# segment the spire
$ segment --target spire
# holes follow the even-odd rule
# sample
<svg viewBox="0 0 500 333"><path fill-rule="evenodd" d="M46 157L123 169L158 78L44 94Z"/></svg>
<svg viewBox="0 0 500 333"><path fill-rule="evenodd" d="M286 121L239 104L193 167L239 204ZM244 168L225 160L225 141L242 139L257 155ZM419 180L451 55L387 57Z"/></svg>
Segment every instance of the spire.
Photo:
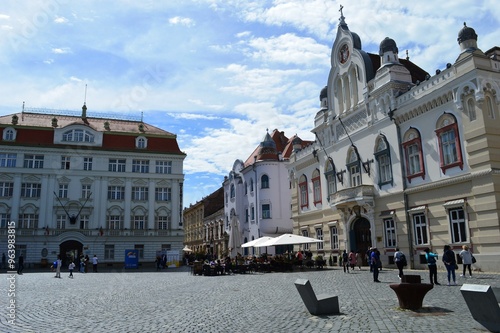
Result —
<svg viewBox="0 0 500 333"><path fill-rule="evenodd" d="M84 121L87 117L86 110L87 112L86 101L87 85L86 83L85 88L84 103L82 107L82 118Z"/></svg>
<svg viewBox="0 0 500 333"><path fill-rule="evenodd" d="M339 19L340 23L339 24L340 26L344 26L347 27L347 24L345 22L345 17L343 15L343 8L345 8L341 5L340 4L340 8L339 10L341 15Z"/></svg>

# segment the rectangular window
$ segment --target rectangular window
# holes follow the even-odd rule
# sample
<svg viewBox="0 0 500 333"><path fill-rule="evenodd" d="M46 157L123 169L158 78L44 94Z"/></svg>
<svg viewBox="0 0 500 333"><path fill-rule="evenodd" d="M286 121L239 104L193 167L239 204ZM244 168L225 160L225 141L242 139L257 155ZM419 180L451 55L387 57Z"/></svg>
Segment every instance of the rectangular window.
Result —
<svg viewBox="0 0 500 333"><path fill-rule="evenodd" d="M389 219L384 219L385 242L385 247L396 247L396 232L395 223L393 219L391 218L387 218Z"/></svg>
<svg viewBox="0 0 500 333"><path fill-rule="evenodd" d="M330 229L330 239L331 249L339 249L339 245L338 230L337 226L331 226Z"/></svg>
<svg viewBox="0 0 500 333"><path fill-rule="evenodd" d="M323 240L323 230L320 228L316 228L316 238L319 240ZM323 250L323 242L319 242L315 244L317 245L317 250Z"/></svg>
<svg viewBox="0 0 500 333"><path fill-rule="evenodd" d="M271 213L270 204L263 204L262 207L262 218L265 219L270 219L271 217Z"/></svg>
<svg viewBox="0 0 500 333"><path fill-rule="evenodd" d="M355 187L361 185L361 177L359 164L354 164L356 165L353 165L349 168L351 184L351 187Z"/></svg>
<svg viewBox="0 0 500 333"><path fill-rule="evenodd" d="M313 187L314 204L321 203L322 199L321 198L321 187L320 178L319 176L317 177L312 179Z"/></svg>
<svg viewBox="0 0 500 333"><path fill-rule="evenodd" d="M304 229L300 232L302 232L302 236L307 237L309 237L309 234L307 229ZM305 251L309 250L309 244L303 244L303 248Z"/></svg>
<svg viewBox="0 0 500 333"><path fill-rule="evenodd" d="M91 185L82 185L81 197L82 199L86 199L90 197L91 195Z"/></svg>
<svg viewBox="0 0 500 333"><path fill-rule="evenodd" d="M88 215L81 215L79 216L80 222L80 229L88 229L89 227L89 223L90 219Z"/></svg>
<svg viewBox="0 0 500 333"><path fill-rule="evenodd" d="M134 229L139 230L141 230L145 229L145 216L133 216Z"/></svg>
<svg viewBox="0 0 500 333"><path fill-rule="evenodd" d="M465 214L464 209L460 207L461 208L455 208L448 211L450 223L452 240L452 243L460 243L467 242L467 230L466 225Z"/></svg>
<svg viewBox="0 0 500 333"><path fill-rule="evenodd" d="M409 171L410 175L413 175L421 172L420 163L420 152L419 148L417 144L414 144L407 147L408 155Z"/></svg>
<svg viewBox="0 0 500 333"><path fill-rule="evenodd" d="M26 198L39 198L41 194L41 184L33 183L22 183L21 188L21 197Z"/></svg>
<svg viewBox="0 0 500 333"><path fill-rule="evenodd" d="M110 159L109 162L108 171L113 172L125 172L126 164L126 160L124 159Z"/></svg>
<svg viewBox="0 0 500 333"><path fill-rule="evenodd" d="M34 229L38 228L38 214L20 214L19 217L19 227L22 228L34 228Z"/></svg>
<svg viewBox="0 0 500 333"><path fill-rule="evenodd" d="M59 184L58 197L61 198L68 198L68 184Z"/></svg>
<svg viewBox="0 0 500 333"><path fill-rule="evenodd" d="M104 252L104 259L107 260L113 260L114 258L114 254L115 250L114 245L105 245Z"/></svg>
<svg viewBox="0 0 500 333"><path fill-rule="evenodd" d="M66 219L67 221L67 215L61 214L56 216L56 228L59 229L65 229Z"/></svg>
<svg viewBox="0 0 500 333"><path fill-rule="evenodd" d="M385 155L380 155L378 158L379 168L379 172L380 182L381 184L390 182L392 180L391 169L390 160L388 155L384 154Z"/></svg>
<svg viewBox="0 0 500 333"><path fill-rule="evenodd" d="M144 245L142 244L135 244L134 247L135 250L138 250L138 257L141 259L145 258L144 257Z"/></svg>
<svg viewBox="0 0 500 333"><path fill-rule="evenodd" d="M253 205L251 208L251 221L254 221L255 219L255 213Z"/></svg>
<svg viewBox="0 0 500 333"><path fill-rule="evenodd" d="M248 223L249 221L249 211L247 207L245 210L245 222Z"/></svg>
<svg viewBox="0 0 500 333"><path fill-rule="evenodd" d="M333 173L329 173L327 177L328 185L328 194L330 195L334 193L335 193L335 175Z"/></svg>
<svg viewBox="0 0 500 333"><path fill-rule="evenodd" d="M84 157L83 160L83 169L87 171L91 171L92 170L93 158L91 157Z"/></svg>
<svg viewBox="0 0 500 333"><path fill-rule="evenodd" d="M125 188L122 186L108 186L108 199L111 200L124 200L125 194Z"/></svg>
<svg viewBox="0 0 500 333"><path fill-rule="evenodd" d="M0 156L0 167L15 167L16 165L17 154L5 153L1 153Z"/></svg>
<svg viewBox="0 0 500 333"><path fill-rule="evenodd" d="M163 187L161 188L155 188L155 200L158 201L171 201L171 188L167 187Z"/></svg>
<svg viewBox="0 0 500 333"><path fill-rule="evenodd" d="M37 169L39 168L43 168L44 160L44 156L42 155L36 155L28 154L24 156L24 168L33 168Z"/></svg>
<svg viewBox="0 0 500 333"><path fill-rule="evenodd" d="M121 216L117 215L109 215L108 218L108 229L112 230L116 230L121 229L122 222L121 220Z"/></svg>
<svg viewBox="0 0 500 333"><path fill-rule="evenodd" d="M69 170L70 168L70 157L68 156L61 156L61 169L65 170Z"/></svg>
<svg viewBox="0 0 500 333"><path fill-rule="evenodd" d="M132 172L137 173L149 173L149 160L133 160L132 165Z"/></svg>
<svg viewBox="0 0 500 333"><path fill-rule="evenodd" d="M144 201L148 200L148 187L132 187L132 200L136 200L137 201L141 200Z"/></svg>
<svg viewBox="0 0 500 333"><path fill-rule="evenodd" d="M157 229L162 230L169 230L171 229L170 224L171 224L171 220L170 216L158 216L157 219Z"/></svg>
<svg viewBox="0 0 500 333"><path fill-rule="evenodd" d="M308 206L308 196L307 187L307 183L303 182L304 183L299 184L300 194L300 200L301 208L307 208Z"/></svg>
<svg viewBox="0 0 500 333"><path fill-rule="evenodd" d="M171 174L172 170L172 162L170 161L156 161L156 173L165 174Z"/></svg>
<svg viewBox="0 0 500 333"><path fill-rule="evenodd" d="M3 228L1 229L7 228L8 222L10 222L10 214L3 213L1 214L0 215L0 228Z"/></svg>
<svg viewBox="0 0 500 333"><path fill-rule="evenodd" d="M441 134L441 141L443 157L443 163L444 165L448 165L457 162L458 160L457 150L456 145L455 134L454 130L450 130Z"/></svg>
<svg viewBox="0 0 500 333"><path fill-rule="evenodd" d="M427 227L425 215L422 213L418 214L413 215L413 219L415 235L415 244L417 245L421 245L428 244Z"/></svg>
<svg viewBox="0 0 500 333"><path fill-rule="evenodd" d="M12 197L13 191L13 183L11 182L0 182L0 197Z"/></svg>

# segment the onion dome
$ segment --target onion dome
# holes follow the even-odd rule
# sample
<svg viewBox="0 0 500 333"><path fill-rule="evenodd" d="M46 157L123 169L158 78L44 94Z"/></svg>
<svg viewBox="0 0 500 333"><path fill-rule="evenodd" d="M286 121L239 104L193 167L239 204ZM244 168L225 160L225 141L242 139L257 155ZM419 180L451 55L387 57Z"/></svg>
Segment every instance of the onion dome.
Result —
<svg viewBox="0 0 500 333"><path fill-rule="evenodd" d="M389 52L392 51L392 52L397 54L398 52L398 48L395 41L392 39L388 37L386 37L380 44L379 51L379 55L382 56L383 56L385 52Z"/></svg>
<svg viewBox="0 0 500 333"><path fill-rule="evenodd" d="M464 23L464 27L459 31L457 40L459 44L460 44L465 41L473 39L473 40L477 41L478 37L474 29L470 27L467 27L465 21Z"/></svg>

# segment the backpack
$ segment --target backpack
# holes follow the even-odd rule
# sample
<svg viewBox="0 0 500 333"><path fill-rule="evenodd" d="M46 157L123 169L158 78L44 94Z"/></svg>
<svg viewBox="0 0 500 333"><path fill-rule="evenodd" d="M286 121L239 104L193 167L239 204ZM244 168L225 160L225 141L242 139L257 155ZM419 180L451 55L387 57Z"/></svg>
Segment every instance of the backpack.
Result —
<svg viewBox="0 0 500 333"><path fill-rule="evenodd" d="M402 262L403 266L407 266L407 261L405 256L402 252L400 255L400 261Z"/></svg>
<svg viewBox="0 0 500 333"><path fill-rule="evenodd" d="M53 267L54 269L57 268L57 261L54 261L53 263Z"/></svg>

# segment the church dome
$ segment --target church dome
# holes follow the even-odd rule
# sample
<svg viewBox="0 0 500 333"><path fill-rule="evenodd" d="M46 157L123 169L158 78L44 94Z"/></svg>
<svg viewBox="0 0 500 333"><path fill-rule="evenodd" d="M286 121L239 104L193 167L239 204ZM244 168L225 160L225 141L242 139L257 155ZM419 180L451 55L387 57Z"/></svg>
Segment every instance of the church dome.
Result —
<svg viewBox="0 0 500 333"><path fill-rule="evenodd" d="M474 29L470 27L467 27L465 21L464 23L464 27L459 31L457 40L459 44L460 44L465 41L473 39L473 40L477 41L478 36L477 35Z"/></svg>
<svg viewBox="0 0 500 333"><path fill-rule="evenodd" d="M398 53L398 48L396 42L392 39L388 37L386 37L380 44L379 51L379 55L382 56L383 56L385 52L387 52L391 51L394 53Z"/></svg>

